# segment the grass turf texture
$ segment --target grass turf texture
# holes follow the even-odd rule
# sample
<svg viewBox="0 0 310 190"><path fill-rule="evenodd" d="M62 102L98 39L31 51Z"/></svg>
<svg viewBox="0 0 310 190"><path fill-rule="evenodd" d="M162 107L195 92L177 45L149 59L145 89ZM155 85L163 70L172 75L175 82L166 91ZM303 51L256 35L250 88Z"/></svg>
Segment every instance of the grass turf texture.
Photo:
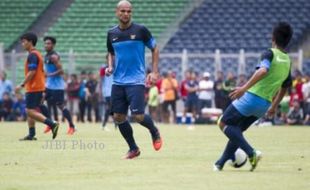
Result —
<svg viewBox="0 0 310 190"><path fill-rule="evenodd" d="M226 165L223 172L212 172L212 165L222 152L227 140L216 126L198 126L193 130L173 125L159 125L164 141L164 146L158 153L153 150L150 136L147 130L138 125L133 125L136 140L142 152L141 156L134 160L124 160L120 158L127 152L127 147L119 132L114 130L110 124L110 132L102 131L99 124L78 124L78 132L73 136L66 136L66 125L62 123L57 140L66 142L65 150L61 149L55 150L55 141L52 149L44 149L46 142L51 140L51 134L43 134L43 125L37 125L37 135L38 141L32 142L19 142L18 138L22 137L27 133L26 123L0 123L0 189L42 189L46 190L77 189L115 189L119 190L126 189L140 190L165 189L173 190L192 189L224 190L229 189L247 190L282 189L309 189L310 185L310 127L266 127L260 128L252 127L245 133L249 140L254 146L263 152L264 157L254 172L249 172L249 164L237 170ZM85 149L78 147L73 147L73 142L77 143L81 140L85 144L104 143L104 148L90 149L90 145Z"/></svg>

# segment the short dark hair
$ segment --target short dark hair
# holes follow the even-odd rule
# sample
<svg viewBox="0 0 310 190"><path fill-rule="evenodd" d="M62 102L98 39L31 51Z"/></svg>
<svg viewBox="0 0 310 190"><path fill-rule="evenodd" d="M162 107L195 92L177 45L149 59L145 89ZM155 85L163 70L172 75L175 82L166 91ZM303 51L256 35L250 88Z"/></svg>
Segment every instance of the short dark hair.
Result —
<svg viewBox="0 0 310 190"><path fill-rule="evenodd" d="M289 43L291 39L293 34L293 30L289 23L284 22L280 22L276 24L273 30L272 36L273 34L273 40L275 41L276 45L281 47L282 48L286 48Z"/></svg>
<svg viewBox="0 0 310 190"><path fill-rule="evenodd" d="M56 42L57 42L55 37L49 36L45 36L43 40L45 42L46 40L50 40L55 46Z"/></svg>
<svg viewBox="0 0 310 190"><path fill-rule="evenodd" d="M31 42L33 46L36 46L37 40L37 35L34 33L28 32L30 33L26 33L21 36L20 39L21 40L25 39L26 40Z"/></svg>

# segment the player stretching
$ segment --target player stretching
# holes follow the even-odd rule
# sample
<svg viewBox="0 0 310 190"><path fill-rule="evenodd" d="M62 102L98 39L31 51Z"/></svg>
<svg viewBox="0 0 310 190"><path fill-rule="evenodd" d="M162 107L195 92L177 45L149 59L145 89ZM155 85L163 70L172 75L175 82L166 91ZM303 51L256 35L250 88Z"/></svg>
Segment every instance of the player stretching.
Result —
<svg viewBox="0 0 310 190"><path fill-rule="evenodd" d="M21 84L16 87L15 91L19 92L24 86L26 91L26 106L27 118L29 130L29 134L20 140L36 140L35 135L35 121L38 121L47 125L51 128L53 140L57 136L58 128L59 128L59 124L46 117L37 111L37 109L46 110L48 109L42 104L43 100L43 93L45 90L45 76L43 66L43 59L41 54L38 50L34 49L37 42L37 36L32 33L26 33L20 37L23 48L28 52L28 56L25 62L25 79Z"/></svg>
<svg viewBox="0 0 310 190"><path fill-rule="evenodd" d="M241 87L236 88L233 92L230 93L230 97L234 100L225 111L222 117L219 121L219 127L229 139L225 149L220 159L215 163L214 168L215 171L221 171L227 159L233 159L234 153L239 147L245 151L249 158L251 166L250 172L256 168L257 164L261 157L261 153L251 147L242 134L251 124L266 113L270 116L272 116L286 92L287 88L291 86L291 73L290 75L291 62L289 56L285 51L293 33L291 26L285 22L280 22L274 27L272 35L272 48L263 53L259 64L256 71L247 83Z"/></svg>
<svg viewBox="0 0 310 190"><path fill-rule="evenodd" d="M45 38L44 36L44 42L46 53L45 58L46 84L46 97L45 97L49 105L55 105L61 110L63 115L67 120L69 124L69 128L68 129L67 134L72 135L75 131L75 127L73 123L71 115L69 111L65 106L64 99L64 94L65 82L62 76L63 72L62 66L60 61L60 57L56 51L55 52L54 48L56 44L56 40L55 38L50 36L46 36ZM44 131L44 133L48 133L51 129L48 125Z"/></svg>
<svg viewBox="0 0 310 190"><path fill-rule="evenodd" d="M156 81L158 76L158 66L159 52L154 38L146 27L131 22L132 7L131 3L125 0L121 0L117 5L116 11L119 21L119 25L116 26L108 31L107 39L108 57L108 67L106 70L107 75L113 74L113 82L111 99L112 103L112 110L114 121L118 126L121 133L129 146L129 150L125 158L130 159L134 158L140 155L140 151L134 140L132 127L131 126L127 119L128 108L130 108L133 119L149 130L151 134L153 142L153 146L156 151L160 149L162 144L162 140L159 132L150 116L144 114L145 66L145 46L152 50L152 72L147 76L147 80Z"/></svg>

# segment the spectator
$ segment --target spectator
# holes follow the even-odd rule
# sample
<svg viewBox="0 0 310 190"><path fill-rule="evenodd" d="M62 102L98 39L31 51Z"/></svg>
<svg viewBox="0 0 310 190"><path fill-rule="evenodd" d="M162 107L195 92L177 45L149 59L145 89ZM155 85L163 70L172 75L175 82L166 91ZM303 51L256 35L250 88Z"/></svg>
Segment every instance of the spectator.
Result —
<svg viewBox="0 0 310 190"><path fill-rule="evenodd" d="M104 130L109 130L106 125L106 124L108 121L108 119L111 114L111 98L113 79L113 75L108 76L105 74L105 70L107 67L103 66L105 67L101 67L100 72L100 78L101 78L100 82L100 86L101 90L100 93L104 103L104 114L102 126ZM115 126L117 126L116 124Z"/></svg>
<svg viewBox="0 0 310 190"><path fill-rule="evenodd" d="M16 95L15 93L16 101L13 106L13 110L14 120L19 121L26 121L27 117L26 112L26 104L23 94L19 93L17 93Z"/></svg>
<svg viewBox="0 0 310 190"><path fill-rule="evenodd" d="M89 72L88 76L88 80L86 83L87 93L86 91L87 105L87 120L90 122L92 122L92 109L95 113L95 120L96 122L100 122L101 120L99 113L99 90L96 89L100 86L98 86L98 82L96 78L96 75L91 72Z"/></svg>
<svg viewBox="0 0 310 190"><path fill-rule="evenodd" d="M157 109L158 121L158 122L162 122L164 119L163 120L164 116L164 111L163 107L164 99L164 94L161 90L162 83L163 79L163 75L161 73L161 76L160 74L156 83L156 86L158 90L159 94L159 104Z"/></svg>
<svg viewBox="0 0 310 190"><path fill-rule="evenodd" d="M71 74L70 79L70 81L67 86L67 91L69 110L73 117L74 116L78 116L79 104L79 96L80 84L78 80L78 78L76 74Z"/></svg>
<svg viewBox="0 0 310 190"><path fill-rule="evenodd" d="M247 79L247 78L245 74L240 74L238 78L237 86L240 87L244 85L245 83L246 85Z"/></svg>
<svg viewBox="0 0 310 190"><path fill-rule="evenodd" d="M7 76L5 72L4 71L0 71L0 101L1 101L4 94L4 93L8 93L10 97L12 94L13 86L11 81L6 79Z"/></svg>
<svg viewBox="0 0 310 190"><path fill-rule="evenodd" d="M163 109L164 113L163 120L165 123L169 123L170 114L169 111L169 106L171 107L173 114L173 122L177 121L176 120L176 97L177 99L176 93L178 89L178 84L176 79L174 77L173 79L173 74L170 70L168 73L169 74L164 74L164 78L162 82L161 89L162 92L164 97Z"/></svg>
<svg viewBox="0 0 310 190"><path fill-rule="evenodd" d="M159 97L159 92L157 87L156 87L155 83L152 83L150 89L149 88L148 104L149 112L154 121L158 121L158 117L157 115L158 111Z"/></svg>
<svg viewBox="0 0 310 190"><path fill-rule="evenodd" d="M237 85L236 79L233 73L231 72L230 71L227 75L227 79L223 82L223 87L225 95L222 100L224 103L224 107L223 111L224 110L226 109L229 104L230 106L231 100L229 97L229 94Z"/></svg>
<svg viewBox="0 0 310 190"><path fill-rule="evenodd" d="M205 72L204 74L203 72L203 77L201 81L199 83L199 110L198 110L200 115L200 113L202 108L207 107L205 108L210 108L212 107L213 91L214 83L211 79L210 81L210 74L209 72Z"/></svg>
<svg viewBox="0 0 310 190"><path fill-rule="evenodd" d="M191 72L191 76L190 80L186 83L185 88L188 93L187 99L186 100L184 112L183 117L185 118L187 113L192 113L193 118L196 119L196 116L198 104L198 96L197 94L199 89L199 85L197 80L197 76L195 72Z"/></svg>
<svg viewBox="0 0 310 190"><path fill-rule="evenodd" d="M302 109L304 105L303 91L302 93L303 80L302 75L300 71L296 71L296 77L294 81L293 82L293 86L295 90L295 92L296 94L301 107Z"/></svg>
<svg viewBox="0 0 310 190"><path fill-rule="evenodd" d="M85 122L84 118L86 109L86 104L87 106L86 99L86 95L87 91L86 84L87 80L86 77L87 79L86 72L84 71L82 71L80 75L80 81L79 98L79 114L78 121Z"/></svg>
<svg viewBox="0 0 310 190"><path fill-rule="evenodd" d="M184 105L187 97L187 95L188 93L185 87L185 86L190 79L191 77L191 70L190 72L189 70L185 72L184 80L182 81L181 82L180 87L180 91L181 99L182 99L184 103Z"/></svg>
<svg viewBox="0 0 310 190"><path fill-rule="evenodd" d="M303 84L302 89L304 99L305 107L304 105L305 119L304 124L306 125L310 125L310 75L308 75L310 74L306 75L305 79L305 83Z"/></svg>
<svg viewBox="0 0 310 190"><path fill-rule="evenodd" d="M289 112L287 116L288 117L287 120L287 124L292 125L299 125L303 124L303 112L301 107L299 101L294 101L293 106L294 107L291 107Z"/></svg>
<svg viewBox="0 0 310 190"><path fill-rule="evenodd" d="M4 92L4 95L3 93L0 109L0 120L1 122L3 118L4 121L12 121L13 119L12 120L13 109L13 105L14 103L11 97L10 96L9 92Z"/></svg>
<svg viewBox="0 0 310 190"><path fill-rule="evenodd" d="M217 108L224 110L226 105L225 106L225 102L222 100L226 98L225 92L223 88L223 84L224 80L223 72L221 71L220 70L217 74L217 78L214 84L214 89L215 97L214 97L216 109Z"/></svg>

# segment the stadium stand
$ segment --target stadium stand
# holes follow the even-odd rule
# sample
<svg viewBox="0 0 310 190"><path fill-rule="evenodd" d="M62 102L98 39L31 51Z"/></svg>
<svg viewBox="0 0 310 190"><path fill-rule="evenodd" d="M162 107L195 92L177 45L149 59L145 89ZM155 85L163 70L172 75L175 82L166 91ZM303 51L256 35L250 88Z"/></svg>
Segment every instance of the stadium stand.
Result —
<svg viewBox="0 0 310 190"><path fill-rule="evenodd" d="M247 51L251 51L258 52L270 47L270 33L273 25L279 21L287 21L291 23L294 29L294 35L292 44L298 44L307 28L310 28L310 1L306 0L282 0L278 1L266 0L247 1L239 0L205 0L202 5L195 10L192 14L184 23L177 32L170 40L165 48L165 52L181 52L184 48L191 52L214 52L216 48L224 52L238 52L241 48Z"/></svg>
<svg viewBox="0 0 310 190"><path fill-rule="evenodd" d="M298 45L310 27L310 1L306 0L278 0L280 1L266 0L246 1L240 0L205 0L183 23L175 34L164 48L163 52L169 52L180 53L184 48L190 53L208 53L213 52L218 49L225 53L238 53L241 48L248 52L260 52L271 46L270 39L272 27L277 21L287 21L291 23L294 29L294 35L291 45ZM222 59L222 67L225 72L232 71L237 72L238 59ZM189 67L197 68L195 65L199 62L199 68L208 68L210 65L210 60L200 59L190 59L188 63ZM246 58L246 73L252 73L259 60L258 58ZM171 67L176 64L180 64L180 62L175 62L167 67ZM306 62L304 67L310 67Z"/></svg>
<svg viewBox="0 0 310 190"><path fill-rule="evenodd" d="M57 37L59 42L58 46L58 50L62 52L68 52L69 49L73 49L76 52L99 52L101 53L106 51L106 37L107 29L117 24L117 21L114 15L116 0L76 0L58 20L55 25L50 28L46 35L52 35ZM173 0L169 1L151 0L133 0L134 12L134 21L146 25L152 32L155 37L159 37L162 32L176 19L177 15L183 8L188 0ZM139 6L135 6L136 3Z"/></svg>
<svg viewBox="0 0 310 190"><path fill-rule="evenodd" d="M26 1L22 0L1 0L0 3L0 42L4 42L4 48L6 49L10 47L19 37L22 33L28 29L29 27L46 8L50 4L52 0L28 0Z"/></svg>

